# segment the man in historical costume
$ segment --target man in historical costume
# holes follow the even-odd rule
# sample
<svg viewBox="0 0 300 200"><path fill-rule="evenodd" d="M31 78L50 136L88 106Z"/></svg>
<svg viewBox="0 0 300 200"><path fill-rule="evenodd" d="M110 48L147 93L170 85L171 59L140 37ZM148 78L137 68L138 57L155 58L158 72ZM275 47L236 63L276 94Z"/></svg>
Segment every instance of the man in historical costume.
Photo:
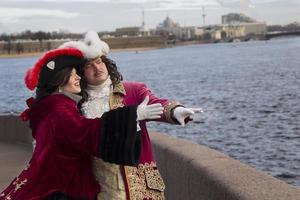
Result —
<svg viewBox="0 0 300 200"><path fill-rule="evenodd" d="M81 67L83 59L83 53L77 49L71 48L62 48L46 52L38 61L33 68L28 71L25 78L26 85L31 90L36 89L36 98L28 100L28 109L22 113L21 117L25 120L29 120L33 138L38 142L28 166L20 174L0 195L0 200L94 200L100 191L100 187L93 174L91 156L100 158L107 162L131 166L136 166L140 159L141 145L140 134L137 130L137 121L142 120L156 118L162 111L162 107L157 104L148 106L144 104L137 106L131 106L120 108L104 113L101 118L89 119L82 116L78 110L77 103L80 98L77 94L81 89L79 84L80 78L76 73L76 68Z"/></svg>
<svg viewBox="0 0 300 200"><path fill-rule="evenodd" d="M195 112L200 112L202 109L196 109L186 108L177 102L158 98L153 94L145 84L136 82L123 82L121 74L118 72L116 64L111 60L106 57L110 49L107 44L100 40L97 33L91 31L87 33L82 41L71 41L64 44L60 47L71 47L80 49L88 61L83 70L83 78L82 85L84 100L81 110L87 118L101 117L104 112L128 105L136 105L141 103L148 104L161 103L164 108L163 114L157 120L174 124L180 124L184 126L186 122L190 120ZM153 155L151 143L146 126L146 121L140 121L139 126L141 130L141 139L142 147L141 158L137 167L112 164L104 161L98 158L93 158L94 173L101 187L101 191L98 196L98 200L102 199L107 200L111 199L120 200L129 199L134 200L151 199L155 200L164 199L164 192L165 186L162 178L159 172Z"/></svg>

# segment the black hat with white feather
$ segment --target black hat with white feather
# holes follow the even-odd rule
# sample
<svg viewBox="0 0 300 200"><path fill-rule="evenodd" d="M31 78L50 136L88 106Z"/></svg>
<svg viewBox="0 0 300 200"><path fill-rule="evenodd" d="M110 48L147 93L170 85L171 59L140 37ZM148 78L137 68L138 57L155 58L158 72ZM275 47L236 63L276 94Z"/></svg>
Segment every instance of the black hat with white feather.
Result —
<svg viewBox="0 0 300 200"><path fill-rule="evenodd" d="M83 53L85 59L89 60L94 59L103 55L107 55L108 54L110 49L109 48L108 44L100 39L98 34L94 31L90 31L86 33L83 40L75 41L70 41L63 44L58 48L75 48L79 50Z"/></svg>

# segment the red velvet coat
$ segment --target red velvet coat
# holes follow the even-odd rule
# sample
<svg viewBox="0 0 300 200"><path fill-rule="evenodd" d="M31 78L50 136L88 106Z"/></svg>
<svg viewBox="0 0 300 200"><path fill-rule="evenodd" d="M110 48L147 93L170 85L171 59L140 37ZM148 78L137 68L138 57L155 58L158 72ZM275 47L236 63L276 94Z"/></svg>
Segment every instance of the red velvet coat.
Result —
<svg viewBox="0 0 300 200"><path fill-rule="evenodd" d="M165 198L163 192L165 187L161 176L157 168L148 131L146 127L146 121L141 121L139 124L141 128L141 141L142 147L141 154L141 158L137 167L121 166L125 187L126 195L128 200L139 199L150 199L161 200ZM113 93L110 98L110 105L111 109L121 106L138 105L144 100L146 96L149 96L149 104L160 103L164 107L164 111L160 119L155 121L159 121L177 124L178 122L173 120L172 115L172 110L176 107L181 105L180 103L156 97L144 83L134 82L123 82L114 86ZM97 172L95 172L95 173L97 177Z"/></svg>
<svg viewBox="0 0 300 200"><path fill-rule="evenodd" d="M9 195L11 199L22 200L30 200L41 199L57 191L63 192L77 197L86 196L92 199L98 193L100 189L92 174L91 167L90 155L98 156L97 152L99 137L99 127L101 124L101 119L86 119L79 114L77 107L76 102L69 98L63 95L53 95L44 99L30 110L29 114L30 124L33 136L38 142L29 165L13 182L4 192L5 198L0 197L0 199L6 199ZM94 122L99 120L99 124Z"/></svg>
<svg viewBox="0 0 300 200"><path fill-rule="evenodd" d="M147 104L161 103L164 108L164 112L160 119L156 120L157 121L167 122L176 124L177 122L173 121L171 117L171 109L175 108L176 106L181 105L177 102L173 102L167 99L164 99L156 97L151 91L144 83L136 82L123 82L122 84L124 88L123 95L122 94L123 99L122 101L123 105L138 105L143 101L146 96L149 96L149 103ZM143 121L139 123L142 131L142 136L141 140L142 144L142 149L141 158L139 163L141 164L155 162L155 160L153 156L152 147L147 128L146 127L146 122L148 121Z"/></svg>
<svg viewBox="0 0 300 200"><path fill-rule="evenodd" d="M2 200L6 199L21 200L37 200L42 199L56 192L60 192L75 198L93 199L101 189L93 176L92 167L91 156L96 156L107 151L102 151L99 144L109 140L110 135L116 136L116 134L103 134L101 126L110 129L108 122L98 118L94 119L86 119L80 114L75 101L68 97L62 94L57 94L46 97L31 107L28 113L33 136L36 140L37 145L27 168L23 170L19 176L1 193L0 198ZM131 113L131 122L126 123L136 127L136 110L133 109ZM131 129L130 133L134 136L138 134ZM113 128L118 126L114 123L112 123Z"/></svg>

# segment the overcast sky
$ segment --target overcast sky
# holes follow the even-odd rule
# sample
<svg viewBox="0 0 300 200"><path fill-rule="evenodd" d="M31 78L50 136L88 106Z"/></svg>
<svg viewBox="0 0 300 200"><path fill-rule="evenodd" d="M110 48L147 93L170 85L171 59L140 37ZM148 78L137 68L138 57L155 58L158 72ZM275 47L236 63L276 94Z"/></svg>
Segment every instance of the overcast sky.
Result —
<svg viewBox="0 0 300 200"><path fill-rule="evenodd" d="M221 23L221 16L230 12L234 12L243 13L259 21L267 22L267 24L285 24L297 21L300 22L300 0L160 0L86 0L41 0L37 1L19 0L0 0L0 33L7 33L20 32L26 30L39 31L37 30L50 31L67 30L71 32L81 33L88 30L105 31L112 31L119 27L134 26L140 26L142 23L142 10L144 7L145 13L145 22L147 28L154 28L165 19L167 15L182 26L202 26L202 7L205 6L206 18L206 24L217 24Z"/></svg>

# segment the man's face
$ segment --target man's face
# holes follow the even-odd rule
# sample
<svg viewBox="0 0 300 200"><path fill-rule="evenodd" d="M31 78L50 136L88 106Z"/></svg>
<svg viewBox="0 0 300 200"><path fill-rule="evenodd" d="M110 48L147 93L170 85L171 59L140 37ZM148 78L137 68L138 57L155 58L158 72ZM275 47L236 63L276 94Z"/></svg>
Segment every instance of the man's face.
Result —
<svg viewBox="0 0 300 200"><path fill-rule="evenodd" d="M99 56L98 58L88 61L89 62L85 65L84 72L84 76L86 77L88 84L95 85L99 85L105 82L109 75L108 72L107 68L105 64Z"/></svg>

